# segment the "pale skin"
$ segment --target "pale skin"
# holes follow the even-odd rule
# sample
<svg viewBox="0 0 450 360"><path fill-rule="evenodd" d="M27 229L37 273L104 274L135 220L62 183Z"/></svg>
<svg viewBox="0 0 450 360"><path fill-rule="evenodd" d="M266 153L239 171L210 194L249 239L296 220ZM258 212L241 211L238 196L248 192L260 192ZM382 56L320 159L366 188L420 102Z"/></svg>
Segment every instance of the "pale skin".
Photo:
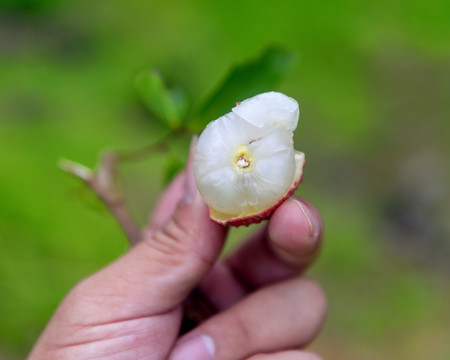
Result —
<svg viewBox="0 0 450 360"><path fill-rule="evenodd" d="M244 241L240 247L226 258L218 258L226 238L227 228L210 221L207 206L200 197L194 184L191 158L185 172L177 176L164 192L152 215L143 240L114 262L77 284L61 303L29 355L29 360L76 359L153 360L175 359L260 360L319 360L318 355L301 349L315 337L323 323L327 307L325 297L320 287L313 281L300 275L315 261L321 247L323 226L319 213L309 202L296 198L289 199L277 209L267 224ZM183 305L195 287L216 310L215 314L180 338L178 334L183 315ZM199 338L206 339L207 349L197 347Z"/></svg>

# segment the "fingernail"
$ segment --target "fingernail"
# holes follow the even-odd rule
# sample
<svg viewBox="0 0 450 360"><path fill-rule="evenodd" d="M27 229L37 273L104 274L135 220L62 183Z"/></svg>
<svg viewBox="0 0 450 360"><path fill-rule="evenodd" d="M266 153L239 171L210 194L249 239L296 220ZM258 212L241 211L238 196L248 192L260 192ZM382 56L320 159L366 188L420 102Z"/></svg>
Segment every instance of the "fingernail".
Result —
<svg viewBox="0 0 450 360"><path fill-rule="evenodd" d="M301 212L306 219L308 223L309 227L309 236L311 240L312 241L316 241L318 236L318 231L316 231L316 228L313 223L312 219L312 215L308 207L300 201L296 199L292 199L293 202L298 206L301 211Z"/></svg>
<svg viewBox="0 0 450 360"><path fill-rule="evenodd" d="M197 191L197 188L194 176L193 165L195 148L198 140L198 136L194 135L191 141L187 164L186 167L185 188L184 191L183 202L188 204L191 203L195 196Z"/></svg>
<svg viewBox="0 0 450 360"><path fill-rule="evenodd" d="M180 345L176 346L169 358L169 360L213 360L215 352L215 345L213 340L211 337L204 335L200 335L181 343Z"/></svg>

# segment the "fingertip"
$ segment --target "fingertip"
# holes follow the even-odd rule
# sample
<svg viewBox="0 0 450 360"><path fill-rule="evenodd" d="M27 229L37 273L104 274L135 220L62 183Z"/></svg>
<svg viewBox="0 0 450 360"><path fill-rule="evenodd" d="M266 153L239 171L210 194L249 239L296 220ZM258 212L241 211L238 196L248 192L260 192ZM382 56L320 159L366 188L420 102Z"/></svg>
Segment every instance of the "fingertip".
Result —
<svg viewBox="0 0 450 360"><path fill-rule="evenodd" d="M312 312L313 310L317 314L317 318L316 329L320 329L324 322L326 318L328 311L328 303L326 294L322 286L316 281L309 278L304 277L300 280L302 284L309 294L314 300L310 308Z"/></svg>
<svg viewBox="0 0 450 360"><path fill-rule="evenodd" d="M184 192L185 180L185 171L180 171L171 182L164 191L162 195L156 205L150 218L149 223L144 232L144 238L148 237L152 231L156 230L162 227L174 212L176 208L178 203L182 197Z"/></svg>
<svg viewBox="0 0 450 360"><path fill-rule="evenodd" d="M161 228L173 214L180 203L190 203L197 198L201 203L201 197L198 193L193 172L193 161L195 148L198 140L198 136L194 135L191 141L190 148L185 169L176 175L164 191L156 205L150 218L148 226L144 230L143 234L145 238L149 237L152 232Z"/></svg>
<svg viewBox="0 0 450 360"><path fill-rule="evenodd" d="M258 354L246 359L247 360L324 360L316 354L308 351L296 350L290 350L272 354Z"/></svg>
<svg viewBox="0 0 450 360"><path fill-rule="evenodd" d="M190 203L194 198L194 197L199 196L197 187L194 175L194 155L198 140L198 136L194 135L191 140L191 142L185 172L186 172L185 181L185 189L184 196L182 201L186 203Z"/></svg>
<svg viewBox="0 0 450 360"><path fill-rule="evenodd" d="M301 352L299 357L298 360L323 360L323 358L316 354L311 352Z"/></svg>
<svg viewBox="0 0 450 360"><path fill-rule="evenodd" d="M321 216L319 212L313 204L306 200L297 197L293 197L288 201L295 203L300 209L308 224L310 228L310 234L309 232L310 237L313 242L317 241L321 235L323 231L323 221Z"/></svg>
<svg viewBox="0 0 450 360"><path fill-rule="evenodd" d="M305 251L309 250L313 247L318 235L318 223L308 206L299 199L290 199L280 206L272 216L269 222L269 226L268 230L270 239L288 249L299 251L300 250Z"/></svg>
<svg viewBox="0 0 450 360"><path fill-rule="evenodd" d="M268 227L269 244L278 256L282 257L286 261L295 265L302 265L316 254L320 245L322 230L322 221L319 213L312 204L302 199L296 198L291 198L280 206L271 217Z"/></svg>

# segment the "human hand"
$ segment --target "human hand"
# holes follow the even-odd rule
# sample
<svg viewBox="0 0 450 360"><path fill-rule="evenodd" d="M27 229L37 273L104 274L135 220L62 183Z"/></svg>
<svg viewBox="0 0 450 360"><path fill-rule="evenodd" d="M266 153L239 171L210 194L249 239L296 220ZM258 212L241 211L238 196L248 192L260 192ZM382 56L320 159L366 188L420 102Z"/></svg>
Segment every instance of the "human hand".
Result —
<svg viewBox="0 0 450 360"><path fill-rule="evenodd" d="M207 207L197 192L192 173L192 150L187 169L175 179L163 194L152 217L144 239L118 260L76 285L62 302L31 352L28 360L75 359L100 359L129 360L145 359L198 360L214 359L227 360L249 359L254 360L318 360L316 355L296 349L310 341L320 329L326 313L326 301L320 287L312 281L296 276L312 264L318 254L322 237L322 224L319 214L309 202L292 198L277 209L266 226L255 233L238 249L226 258L217 260L225 240L227 229L210 221ZM184 306L195 288L216 311L214 315L179 338Z"/></svg>

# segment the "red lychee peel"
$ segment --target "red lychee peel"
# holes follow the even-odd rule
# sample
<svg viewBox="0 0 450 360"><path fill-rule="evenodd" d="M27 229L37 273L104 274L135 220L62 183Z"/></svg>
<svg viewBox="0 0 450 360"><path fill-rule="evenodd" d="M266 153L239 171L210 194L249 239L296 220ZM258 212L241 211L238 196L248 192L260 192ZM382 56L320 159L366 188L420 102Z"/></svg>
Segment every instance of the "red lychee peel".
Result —
<svg viewBox="0 0 450 360"><path fill-rule="evenodd" d="M294 184L282 199L279 200L276 204L269 208L259 213L250 216L239 218L235 218L224 221L214 220L216 219L210 218L217 223L226 226L238 227L241 226L248 226L252 224L256 224L261 222L270 218L270 217L280 205L290 198L298 187L301 182L303 178L303 172L300 177Z"/></svg>

